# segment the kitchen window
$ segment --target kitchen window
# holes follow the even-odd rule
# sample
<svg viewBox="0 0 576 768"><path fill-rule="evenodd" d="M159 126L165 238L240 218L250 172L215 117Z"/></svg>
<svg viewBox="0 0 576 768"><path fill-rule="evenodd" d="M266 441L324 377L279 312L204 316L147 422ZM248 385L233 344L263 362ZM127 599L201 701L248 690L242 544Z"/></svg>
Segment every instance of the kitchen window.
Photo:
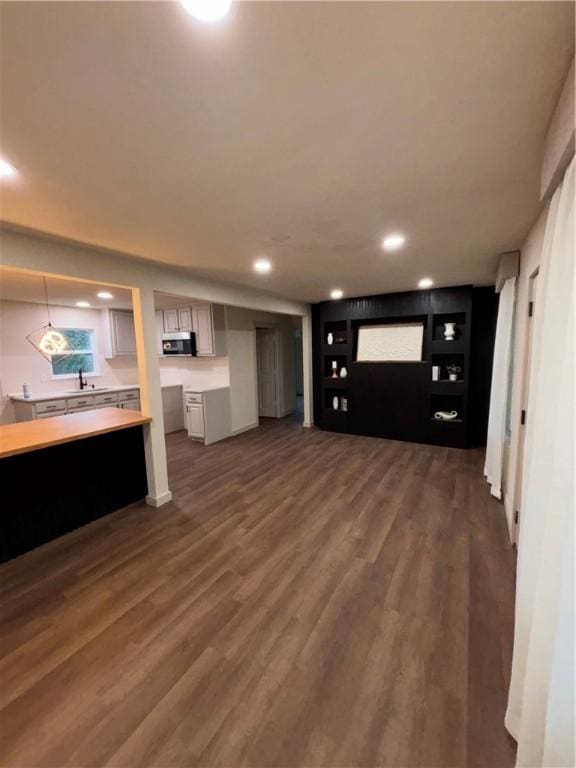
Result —
<svg viewBox="0 0 576 768"><path fill-rule="evenodd" d="M95 339L95 333L93 329L68 328L58 328L57 330L64 336L73 352L51 363L52 367L52 379L77 377L80 369L82 369L83 374L89 376L99 376L98 362Z"/></svg>

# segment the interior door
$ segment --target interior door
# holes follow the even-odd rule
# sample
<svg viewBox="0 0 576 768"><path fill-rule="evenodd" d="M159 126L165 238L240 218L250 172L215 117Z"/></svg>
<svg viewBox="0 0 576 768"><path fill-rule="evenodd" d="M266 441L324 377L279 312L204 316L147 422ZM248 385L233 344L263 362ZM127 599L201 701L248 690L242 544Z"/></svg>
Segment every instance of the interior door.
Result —
<svg viewBox="0 0 576 768"><path fill-rule="evenodd" d="M271 328L256 328L257 350L258 396L259 417L278 417L278 371L276 330Z"/></svg>
<svg viewBox="0 0 576 768"><path fill-rule="evenodd" d="M518 447L515 495L515 518L514 541L518 543L520 522L522 511L522 500L523 468L525 456L526 421L529 401L531 365L533 348L534 320L536 309L536 300L538 280L538 270L531 275L529 285L528 306L526 310L528 316L525 345L526 353L524 357L524 369L522 375L521 409L522 409Z"/></svg>

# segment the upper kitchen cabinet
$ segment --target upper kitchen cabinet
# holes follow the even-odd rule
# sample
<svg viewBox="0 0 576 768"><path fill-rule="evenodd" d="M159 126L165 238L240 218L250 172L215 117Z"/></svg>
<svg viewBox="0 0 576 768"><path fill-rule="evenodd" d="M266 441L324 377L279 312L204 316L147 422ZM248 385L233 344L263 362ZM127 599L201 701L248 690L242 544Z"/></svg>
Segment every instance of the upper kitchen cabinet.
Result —
<svg viewBox="0 0 576 768"><path fill-rule="evenodd" d="M195 333L196 341L197 356L213 357L226 355L226 336L224 307L207 303L195 303L190 306L186 306L161 310L157 311L157 329L160 325L165 333L184 332L191 331Z"/></svg>
<svg viewBox="0 0 576 768"><path fill-rule="evenodd" d="M196 335L197 356L223 356L227 355L226 344L225 308L223 306L204 303L197 303L192 306L192 319L193 329Z"/></svg>
<svg viewBox="0 0 576 768"><path fill-rule="evenodd" d="M168 333L186 331L194 331L192 319L192 309L189 307L178 307L180 308L167 309L163 310L164 324L164 332Z"/></svg>
<svg viewBox="0 0 576 768"><path fill-rule="evenodd" d="M103 310L104 352L106 358L112 358L124 356L132 356L136 355L136 343L133 313L127 310L110 309Z"/></svg>

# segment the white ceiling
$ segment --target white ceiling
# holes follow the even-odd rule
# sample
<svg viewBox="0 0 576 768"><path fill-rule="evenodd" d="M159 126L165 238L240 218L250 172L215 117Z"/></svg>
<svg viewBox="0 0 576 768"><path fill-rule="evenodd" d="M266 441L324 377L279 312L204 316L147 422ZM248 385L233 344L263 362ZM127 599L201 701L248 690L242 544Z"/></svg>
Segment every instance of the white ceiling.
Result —
<svg viewBox="0 0 576 768"><path fill-rule="evenodd" d="M130 290L73 280L66 280L49 276L46 280L49 304L56 305L74 307L77 301L87 301L94 310L108 307L132 309L132 298ZM39 274L20 272L0 265L0 299L14 301L45 304L43 276ZM97 291L107 290L113 294L113 300L104 300L97 297Z"/></svg>
<svg viewBox="0 0 576 768"><path fill-rule="evenodd" d="M176 2L6 2L1 5L2 155L21 170L18 180L5 185L1 206L4 221L166 262L185 265L216 278L256 285L295 299L320 300L336 285L351 295L411 289L424 274L440 284L491 283L498 253L519 247L538 210L538 178L544 134L574 49L574 4L562 2L350 2L243 2L219 25L204 25L191 19ZM385 255L378 246L383 235L396 229L405 232L409 242L403 251ZM252 260L265 254L274 262L274 272L265 278L251 273Z"/></svg>

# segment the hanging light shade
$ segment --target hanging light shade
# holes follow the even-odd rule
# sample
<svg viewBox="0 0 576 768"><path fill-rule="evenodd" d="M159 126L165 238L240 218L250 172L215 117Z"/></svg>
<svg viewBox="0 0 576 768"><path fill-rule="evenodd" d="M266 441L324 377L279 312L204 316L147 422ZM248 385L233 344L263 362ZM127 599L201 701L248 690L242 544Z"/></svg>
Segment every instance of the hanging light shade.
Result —
<svg viewBox="0 0 576 768"><path fill-rule="evenodd" d="M52 363L56 363L61 360L72 352L67 340L63 334L51 325L46 278L43 278L44 290L48 323L25 337L39 353L47 360Z"/></svg>

